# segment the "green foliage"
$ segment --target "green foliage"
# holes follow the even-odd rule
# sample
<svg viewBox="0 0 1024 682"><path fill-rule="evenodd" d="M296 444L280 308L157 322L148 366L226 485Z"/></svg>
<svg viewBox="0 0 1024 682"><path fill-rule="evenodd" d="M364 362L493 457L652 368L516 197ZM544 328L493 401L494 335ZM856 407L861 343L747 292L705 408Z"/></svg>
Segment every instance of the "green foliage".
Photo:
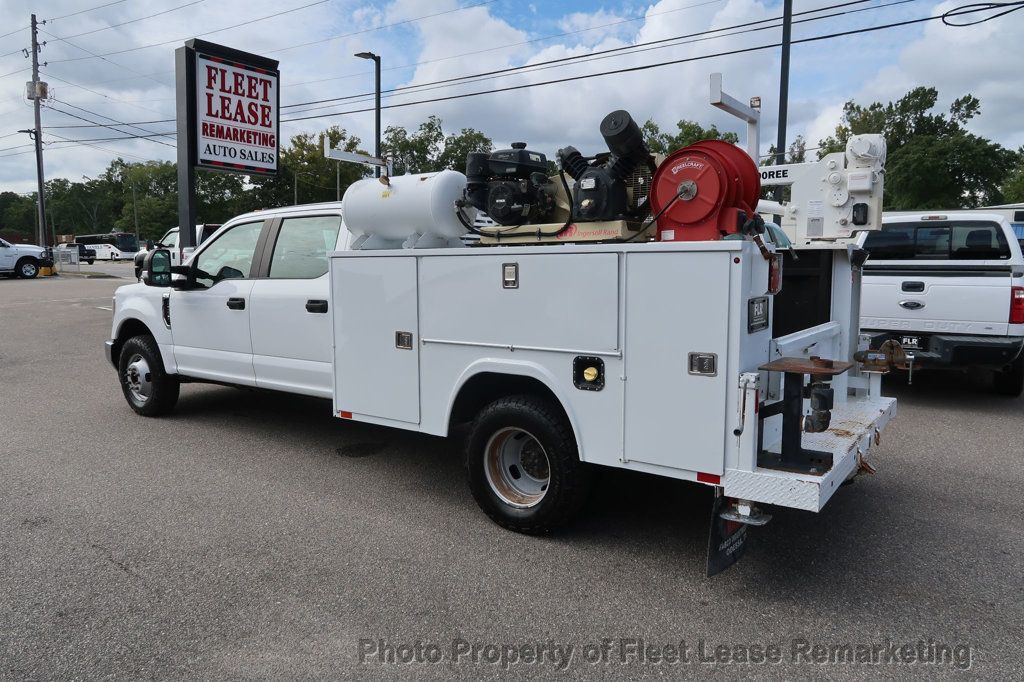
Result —
<svg viewBox="0 0 1024 682"><path fill-rule="evenodd" d="M662 132L657 123L649 119L643 125L641 129L649 150L656 154L668 154L678 149L702 140L722 140L734 144L738 142L738 137L736 133L719 131L715 125L705 128L695 121L681 120L676 123L677 132L673 134Z"/></svg>
<svg viewBox="0 0 1024 682"><path fill-rule="evenodd" d="M493 146L492 140L481 132L471 128L464 128L458 133L445 136L440 118L432 115L411 134L402 126L388 126L382 137L382 154L393 161L393 171L396 175L408 172L414 173L438 171L446 169L465 171L466 155L471 151L490 152Z"/></svg>
<svg viewBox="0 0 1024 682"><path fill-rule="evenodd" d="M885 136L888 149L886 171L885 208L892 209L967 208L1003 202L1001 185L1013 165L1016 154L987 139L970 133L963 126L980 112L980 101L968 93L951 104L948 114L934 112L939 95L935 88L917 87L896 101L885 104L874 102L865 107L850 101L845 104L842 120L833 135L821 141L820 155L843 150L852 134L880 133Z"/></svg>
<svg viewBox="0 0 1024 682"><path fill-rule="evenodd" d="M804 163L806 160L806 141L802 135L798 135L788 146L784 163ZM775 165L777 152L777 148L775 144L769 146L768 153L764 158L762 158L759 165L764 166Z"/></svg>
<svg viewBox="0 0 1024 682"><path fill-rule="evenodd" d="M1008 175L1002 187L1002 193L1006 202L1011 203L1019 203L1024 202L1024 146L1016 151L1016 161L1014 167Z"/></svg>

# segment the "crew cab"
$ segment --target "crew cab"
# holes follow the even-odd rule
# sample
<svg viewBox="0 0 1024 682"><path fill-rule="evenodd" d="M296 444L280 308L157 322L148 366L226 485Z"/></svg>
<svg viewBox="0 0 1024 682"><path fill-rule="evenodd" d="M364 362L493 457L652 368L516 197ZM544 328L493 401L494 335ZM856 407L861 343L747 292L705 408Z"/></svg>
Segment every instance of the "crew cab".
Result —
<svg viewBox="0 0 1024 682"><path fill-rule="evenodd" d="M872 348L879 348L888 340L896 341L906 353L908 368L913 371L920 368L979 369L992 372L996 392L1017 397L1024 389L1024 257L1010 222L998 214L968 213L925 213L884 216L882 230L865 234L860 241L869 254L864 270L861 304L861 329L871 337Z"/></svg>
<svg viewBox="0 0 1024 682"><path fill-rule="evenodd" d="M38 275L39 269L46 259L46 249L39 246L27 244L13 244L0 238L0 273L12 274L18 277L30 279Z"/></svg>
<svg viewBox="0 0 1024 682"><path fill-rule="evenodd" d="M141 414L157 414L175 403L179 381L203 380L279 390L328 398L332 397L332 332L328 309L328 253L347 248L349 235L342 227L340 202L335 202L263 211L242 215L223 225L199 246L187 262L197 273L187 288L158 288L139 283L118 288L114 297L113 333L106 345L107 358L118 368L127 400ZM173 375L174 381L161 380Z"/></svg>

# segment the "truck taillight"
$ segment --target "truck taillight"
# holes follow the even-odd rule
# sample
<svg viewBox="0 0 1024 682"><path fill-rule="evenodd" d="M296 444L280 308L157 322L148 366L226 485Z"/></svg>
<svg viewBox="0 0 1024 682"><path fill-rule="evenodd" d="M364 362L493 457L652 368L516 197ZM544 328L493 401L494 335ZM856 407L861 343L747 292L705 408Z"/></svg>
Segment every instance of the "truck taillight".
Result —
<svg viewBox="0 0 1024 682"><path fill-rule="evenodd" d="M780 293L782 286L782 258L776 253L771 256L769 263L768 293L773 295Z"/></svg>
<svg viewBox="0 0 1024 682"><path fill-rule="evenodd" d="M1009 319L1009 324L1024 324L1024 287L1012 287L1011 292L1011 297Z"/></svg>

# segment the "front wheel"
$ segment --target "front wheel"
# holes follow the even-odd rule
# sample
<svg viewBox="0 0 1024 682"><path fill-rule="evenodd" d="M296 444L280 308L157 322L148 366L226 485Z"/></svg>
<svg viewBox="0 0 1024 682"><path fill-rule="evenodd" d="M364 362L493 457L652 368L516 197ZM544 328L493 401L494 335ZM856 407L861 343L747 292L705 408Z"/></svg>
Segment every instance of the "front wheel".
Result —
<svg viewBox="0 0 1024 682"><path fill-rule="evenodd" d="M1024 353L1009 366L1005 370L994 372L993 382L996 393L1011 397L1016 397L1024 393Z"/></svg>
<svg viewBox="0 0 1024 682"><path fill-rule="evenodd" d="M39 270L38 261L32 258L24 258L17 263L15 272L19 278L30 279L37 277Z"/></svg>
<svg viewBox="0 0 1024 682"><path fill-rule="evenodd" d="M90 266L94 264L94 259L89 259L86 261L89 266L90 264Z"/></svg>
<svg viewBox="0 0 1024 682"><path fill-rule="evenodd" d="M177 378L166 373L155 340L149 335L140 335L128 339L122 347L119 358L119 377L123 393L130 407L139 414L145 416L157 416L171 411L175 405L179 396L180 384Z"/></svg>
<svg viewBox="0 0 1024 682"><path fill-rule="evenodd" d="M564 413L556 403L536 396L523 395L499 399L483 409L474 421L467 443L467 463L470 489L479 506L493 521L510 530L530 534L545 534L566 523L580 510L590 486L591 470L580 461L575 437Z"/></svg>

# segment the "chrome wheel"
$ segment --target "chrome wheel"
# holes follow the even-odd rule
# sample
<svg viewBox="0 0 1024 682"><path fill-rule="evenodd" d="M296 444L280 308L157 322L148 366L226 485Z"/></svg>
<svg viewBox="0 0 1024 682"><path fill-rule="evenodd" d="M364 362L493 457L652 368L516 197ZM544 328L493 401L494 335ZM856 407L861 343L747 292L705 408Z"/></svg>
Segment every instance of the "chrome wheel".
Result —
<svg viewBox="0 0 1024 682"><path fill-rule="evenodd" d="M125 371L125 380L133 400L140 404L146 403L152 394L151 372L147 361L139 354L135 354L130 359Z"/></svg>
<svg viewBox="0 0 1024 682"><path fill-rule="evenodd" d="M529 508L539 504L546 494L550 480L550 466L547 454L539 441L527 431L514 427L507 427L493 433L484 450L486 478L491 490L506 504L519 508Z"/></svg>
<svg viewBox="0 0 1024 682"><path fill-rule="evenodd" d="M33 278L38 274L38 269L35 263L29 261L25 261L21 266L19 271L21 276L24 278Z"/></svg>

